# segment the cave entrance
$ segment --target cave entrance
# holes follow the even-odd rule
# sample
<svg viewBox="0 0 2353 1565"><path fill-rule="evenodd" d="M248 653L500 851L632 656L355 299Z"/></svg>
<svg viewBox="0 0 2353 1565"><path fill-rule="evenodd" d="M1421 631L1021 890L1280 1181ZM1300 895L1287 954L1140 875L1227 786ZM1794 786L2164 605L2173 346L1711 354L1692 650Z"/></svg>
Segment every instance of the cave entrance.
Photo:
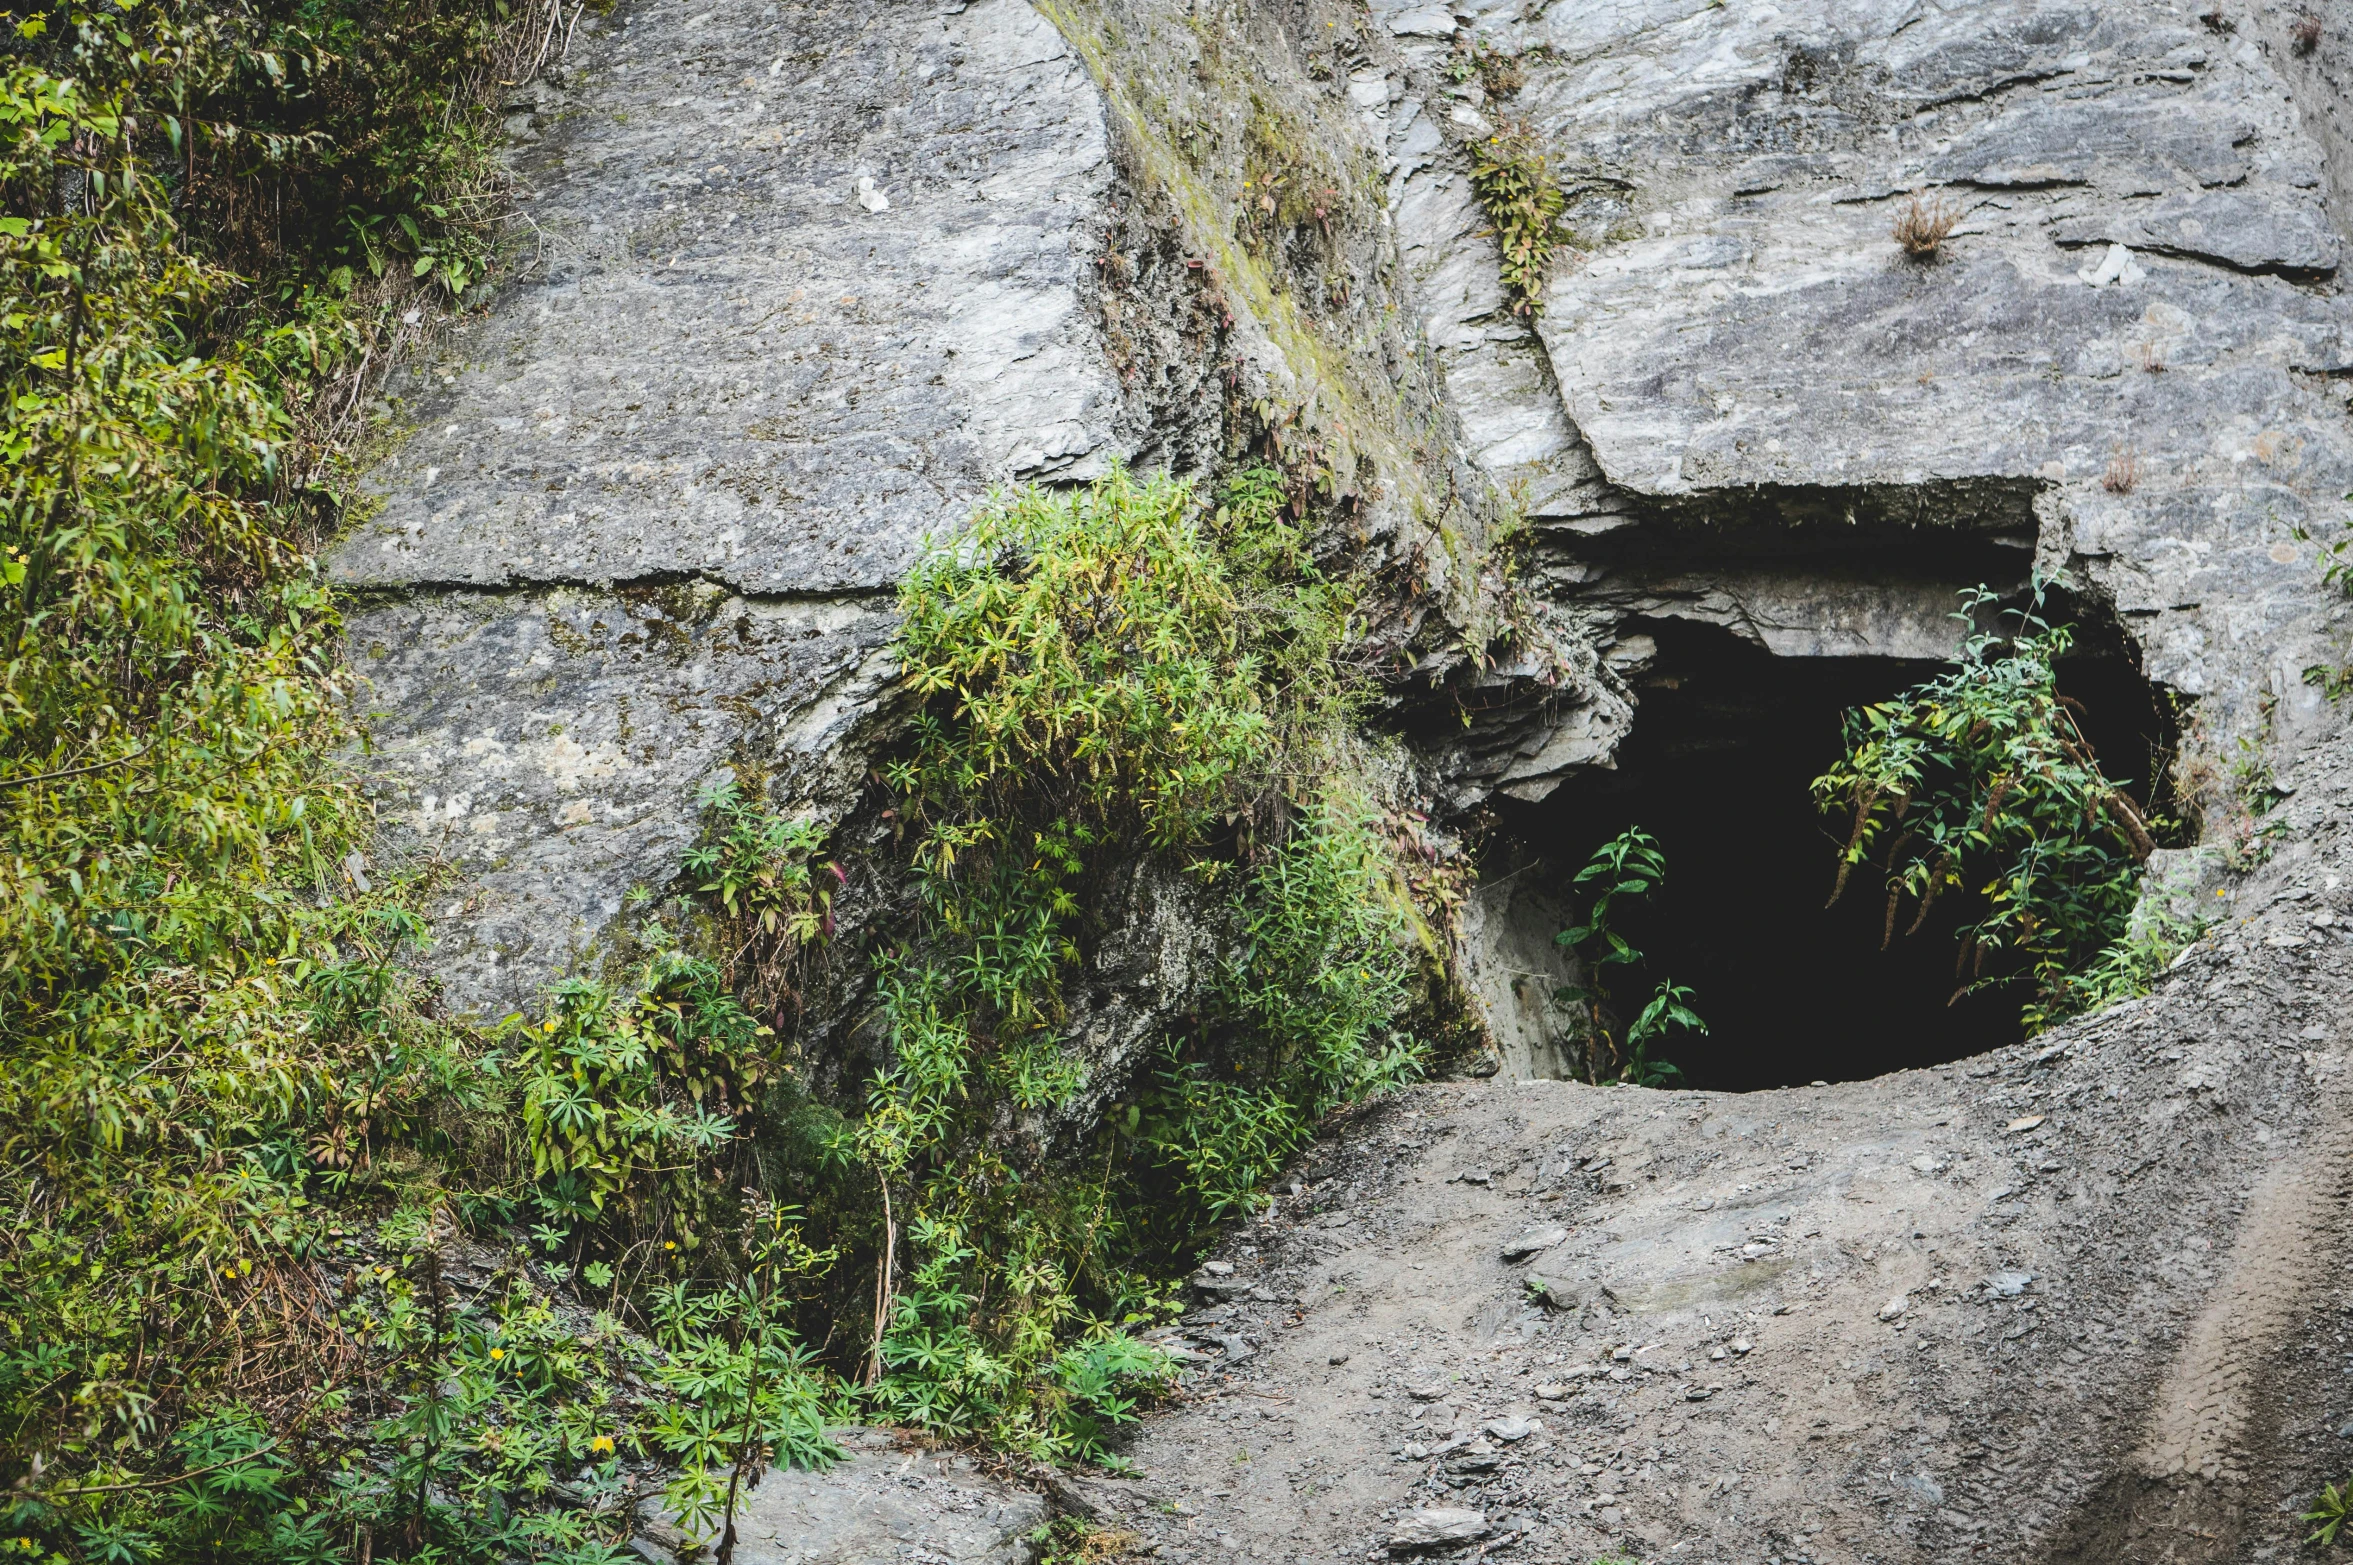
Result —
<svg viewBox="0 0 2353 1565"><path fill-rule="evenodd" d="M1613 1007L1629 1018L1662 979L1689 986L1708 1034L1680 1033L1659 1050L1693 1087L1735 1091L1869 1076L1952 1061L2019 1040L2028 986L2018 982L1948 1001L1955 990L1956 933L1974 899L1944 898L1921 929L1880 949L1886 908L1876 880L1860 868L1837 905L1825 907L1848 822L1818 813L1808 785L1839 756L1844 711L1894 696L1945 666L1934 661L1886 657L1779 656L1716 625L1664 619L1625 627L1654 639L1657 651L1633 682L1640 705L1615 770L1587 773L1539 804L1514 806L1506 823L1527 854L1517 872L1542 879L1556 908L1570 905L1569 882L1595 849L1630 825L1656 836L1668 864L1663 887L1616 922L1646 957L1638 966L1610 970ZM2168 773L2174 736L2169 707L2143 679L2122 633L2075 614L2076 650L2060 667L2061 690L2084 705L2083 725L2106 770L2145 803Z"/></svg>

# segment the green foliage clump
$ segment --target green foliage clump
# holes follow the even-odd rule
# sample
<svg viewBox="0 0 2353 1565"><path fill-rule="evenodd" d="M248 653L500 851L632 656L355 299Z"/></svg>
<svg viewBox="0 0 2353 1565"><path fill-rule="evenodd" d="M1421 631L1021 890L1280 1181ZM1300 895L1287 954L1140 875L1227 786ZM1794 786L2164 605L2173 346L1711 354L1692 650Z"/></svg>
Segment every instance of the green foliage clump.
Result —
<svg viewBox="0 0 2353 1565"><path fill-rule="evenodd" d="M736 1135L736 1125L776 1067L768 1057L770 1030L755 1023L709 962L661 945L642 966L625 996L591 980L564 980L554 987L549 1013L536 1028L524 1029L512 1071L522 1090L520 1105L536 1205L549 1221L540 1231L552 1248L571 1239L566 1223L602 1217L611 1232L635 1237L659 1231L691 1251L713 1219L713 1178L676 1179L680 1169L700 1169Z"/></svg>
<svg viewBox="0 0 2353 1565"><path fill-rule="evenodd" d="M653 1424L652 1439L679 1471L665 1491L665 1502L686 1534L724 1559L733 1557L735 1508L743 1489L770 1459L784 1466L824 1467L842 1455L825 1430L848 1411L846 1400L788 1328L795 1287L830 1268L839 1252L814 1250L803 1237L803 1213L750 1194L749 1275L717 1290L699 1290L682 1280L656 1292L651 1309L668 1359L656 1371L656 1380L673 1395Z"/></svg>
<svg viewBox="0 0 2353 1565"><path fill-rule="evenodd" d="M351 1401L351 1377L364 1362L448 1360L452 1375L395 1376L400 1387L465 1382L465 1309L442 1310L426 1346L409 1325L422 1306L393 1300L376 1335L359 1319L377 1290L338 1310L314 1280L337 1202L361 1212L424 1184L464 1135L477 1177L494 1188L516 1174L495 1126L507 1089L476 1043L421 1015L404 960L421 927L406 905L417 883L367 864L365 801L334 757L351 739L336 661L336 609L309 558L338 470L321 393L347 407L412 278L454 296L478 276L491 240L489 118L477 90L517 63L504 4L262 0L258 5L16 7L0 91L0 546L0 1199L18 1218L0 1239L0 1525L62 1560L314 1559L352 1555L377 1501L330 1483L331 1466L374 1437L450 1451L510 1428L488 1401L462 1440L387 1423L427 1413L390 1379L382 1405ZM375 1557L570 1550L502 1498L461 1548L406 1513ZM489 1492L451 1475L429 1481L444 1496ZM504 1456L492 1488L529 1498Z"/></svg>
<svg viewBox="0 0 2353 1565"><path fill-rule="evenodd" d="M1852 817L1832 900L1843 894L1855 867L1876 862L1887 895L1882 944L1893 941L1907 900L1915 910L1907 933L1919 930L1940 897L1953 891L1972 898L1972 917L1957 931L1956 998L1977 988L2031 979L2037 989L2027 1019L2038 1027L2074 1013L2129 978L2141 959L2111 950L2124 937L2140 892L2141 866L2157 845L2140 807L2102 770L2057 682L2056 663L2071 647L2071 631L2021 611L2012 637L1972 629L1948 672L1893 700L1852 711L1846 718L1844 757L1812 785L1820 804ZM1966 595L1960 618L1970 625L1995 596L1981 587Z"/></svg>
<svg viewBox="0 0 2353 1565"><path fill-rule="evenodd" d="M1607 968L1640 964L1644 955L1615 923L1615 906L1645 901L1664 882L1667 863L1656 839L1639 827L1629 827L1598 847L1571 883L1574 890L1593 888L1584 920L1556 934L1556 943L1578 955L1587 982L1556 991L1556 1000L1577 1006L1583 1015L1584 1073L1589 1082L1622 1081L1646 1087L1666 1086L1682 1076L1679 1067L1651 1053L1652 1046L1676 1031L1708 1032L1707 1025L1692 1008L1693 992L1663 977L1631 1024L1622 1024L1611 1006L1611 992L1603 976Z"/></svg>
<svg viewBox="0 0 2353 1565"><path fill-rule="evenodd" d="M1490 221L1502 252L1501 274L1513 313L1532 320L1542 313L1544 287L1554 257L1566 240L1567 197L1553 173L1550 158L1536 132L1525 124L1508 123L1469 144L1472 188Z"/></svg>
<svg viewBox="0 0 2353 1565"><path fill-rule="evenodd" d="M21 10L0 90L0 372L12 412L0 446L0 1196L20 1218L0 1240L0 1524L55 1561L612 1559L621 1454L649 1450L680 1467L672 1504L689 1527L725 1526L738 1490L766 1461L825 1461L824 1422L859 1408L1065 1460L1097 1456L1168 1366L1123 1330L1152 1317L1201 1225L1240 1208L1327 1109L1419 1067L1398 1017L1414 987L1410 906L1350 748L1349 591L1318 572L1278 476L1248 469L1212 509L1166 480L1009 497L909 584L903 655L931 701L890 787L911 843L919 925L880 956L871 1093L850 1112L819 1103L791 1067L791 965L829 936L837 869L817 825L780 816L742 784L716 788L686 874L707 915L647 924L638 966L558 987L542 1014L475 1031L436 1019L413 967L427 874L369 864L367 802L336 758L350 742L333 604L311 560L340 471L328 409L356 405L410 286L468 298L492 255L489 86L528 75L558 16L497 1ZM1172 1047L1104 1079L1065 1035L1108 898L1164 890L1200 917L1206 965ZM443 1273L466 1230L531 1236L470 1300ZM655 1347L549 1300L556 1265L652 1324ZM669 1396L642 1424L617 1415L613 1382L632 1363ZM852 1300L872 1264L874 1309L846 1348L810 1328ZM1322 227L1329 181L1285 184L1272 217ZM803 1181L809 1209L782 1224L764 1191Z"/></svg>
<svg viewBox="0 0 2353 1565"><path fill-rule="evenodd" d="M2353 1517L2353 1482L2343 1486L2331 1483L2324 1486L2311 1511L2301 1514L2299 1520L2317 1525L2307 1539L2308 1544L2326 1546L2334 1544L2340 1532Z"/></svg>
<svg viewBox="0 0 2353 1565"><path fill-rule="evenodd" d="M878 1264L885 1298L870 1375L896 1416L951 1432L980 1431L1045 1455L1089 1457L1158 1357L1122 1345L1110 1328L1154 1295L1151 1258L1169 1259L1254 1191L1332 1105L1411 1073L1419 1056L1393 1029L1413 973L1405 927L1411 913L1343 748L1352 697L1337 653L1349 600L1309 562L1301 524L1284 513L1279 476L1250 469L1207 515L1189 489L1123 473L1064 495L1022 491L916 570L902 594L908 678L931 697L905 756L885 773L911 838L921 908L919 928L881 960L883 1065L854 1142L903 1228L889 1230ZM1214 970L1156 1072L1103 1081L1067 1036L1069 984L1104 928L1096 909L1158 874L1216 936ZM1047 1135L1084 1091L1126 1099L1080 1171L1017 1154L1002 1127L1027 1126L1020 1139ZM903 1232L916 1260L904 1295L892 1289L891 1232Z"/></svg>
<svg viewBox="0 0 2353 1565"><path fill-rule="evenodd" d="M2319 545L2318 554L2324 586L2353 596L2353 522L2342 525L2342 535L2333 540ZM2316 534L2301 525L2290 527L2291 534L2298 542L2313 542ZM2353 493L2344 498L2353 501Z"/></svg>
<svg viewBox="0 0 2353 1565"><path fill-rule="evenodd" d="M1104 1565L1127 1556L1143 1539L1130 1530L1101 1527L1076 1516L1057 1516L1031 1533L1031 1541L1039 1547L1039 1565Z"/></svg>
<svg viewBox="0 0 2353 1565"><path fill-rule="evenodd" d="M715 896L728 919L743 922L749 935L789 954L830 929L831 882L838 883L842 874L837 864L818 862L828 840L828 829L819 821L778 817L763 801L746 797L737 778L724 774L703 790L700 801L713 826L684 857L683 868L700 893Z"/></svg>
<svg viewBox="0 0 2353 1565"><path fill-rule="evenodd" d="M1523 59L1474 34L1458 34L1442 70L1447 79L1459 85L1477 78L1490 98L1499 100L1515 96L1526 83L1527 73ZM1548 45L1538 45L1528 57L1548 63L1553 53Z"/></svg>

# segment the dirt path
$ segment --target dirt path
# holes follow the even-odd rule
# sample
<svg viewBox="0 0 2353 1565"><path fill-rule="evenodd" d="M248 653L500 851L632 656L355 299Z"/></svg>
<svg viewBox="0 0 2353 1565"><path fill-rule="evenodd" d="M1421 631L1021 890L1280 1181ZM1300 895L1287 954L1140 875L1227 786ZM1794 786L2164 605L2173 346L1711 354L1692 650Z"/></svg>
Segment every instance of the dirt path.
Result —
<svg viewBox="0 0 2353 1565"><path fill-rule="evenodd" d="M1173 1340L1203 1356L1183 1405L1152 1419L1133 1449L1141 1480L1081 1484L1088 1502L1176 1563L1384 1558L1419 1510L1460 1509L1481 1557L1570 1563L1615 1554L1683 1561L2263 1560L2298 1548L2295 1512L2353 1459L2336 1432L2353 1412L2339 1308L2353 1145L2343 1105L2352 897L2330 791L2315 787L2297 808L2314 828L2238 891L2233 918L2145 998L2001 1055L1864 1083L1745 1095L1598 1089L1559 1083L1432 1084L1368 1112L1305 1158L1271 1215L1231 1238Z"/></svg>

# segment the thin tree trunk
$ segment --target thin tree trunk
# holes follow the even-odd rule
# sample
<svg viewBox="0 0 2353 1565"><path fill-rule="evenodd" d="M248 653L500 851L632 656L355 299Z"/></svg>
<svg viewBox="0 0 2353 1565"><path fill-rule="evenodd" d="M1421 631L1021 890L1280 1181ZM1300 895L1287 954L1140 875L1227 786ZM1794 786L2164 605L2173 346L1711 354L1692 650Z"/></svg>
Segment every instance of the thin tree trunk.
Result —
<svg viewBox="0 0 2353 1565"><path fill-rule="evenodd" d="M878 1383L881 1369L880 1350L889 1320L894 1283L895 1223L887 1177L879 1180L884 1210L885 1228L882 1251L877 1264L877 1275L874 1331L864 1384L870 1387Z"/></svg>

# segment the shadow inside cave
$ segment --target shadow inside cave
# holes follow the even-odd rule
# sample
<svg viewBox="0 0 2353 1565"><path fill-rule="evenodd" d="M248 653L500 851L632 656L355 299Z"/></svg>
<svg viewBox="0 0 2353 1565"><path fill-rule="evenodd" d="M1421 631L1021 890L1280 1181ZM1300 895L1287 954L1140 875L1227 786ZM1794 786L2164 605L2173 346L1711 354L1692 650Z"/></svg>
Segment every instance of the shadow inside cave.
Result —
<svg viewBox="0 0 2353 1565"><path fill-rule="evenodd" d="M1587 773L1539 804L1507 806L1503 825L1560 897L1594 849L1630 825L1656 836L1669 866L1663 888L1617 921L1645 960L1607 972L1612 1007L1629 1019L1663 979L1689 986L1708 1034L1678 1033L1653 1052L1677 1065L1687 1086L1736 1091L1868 1077L1889 1071L1945 1063L2020 1040L2029 984L2022 979L1956 998L1957 930L1975 914L1977 895L1947 894L1914 933L1908 902L1885 951L1886 900L1878 874L1859 865L1837 905L1826 907L1850 819L1819 812L1808 787L1840 754L1843 714L1851 707L1892 697L1943 668L1938 662L1872 657L1779 657L1717 625L1662 619L1626 626L1656 639L1657 655L1635 682L1639 710L1615 770ZM2145 804L2169 768L2175 729L2169 703L2143 679L2123 633L2079 619L2075 651L2061 664L2061 690L2083 704L2082 724L2105 769Z"/></svg>

